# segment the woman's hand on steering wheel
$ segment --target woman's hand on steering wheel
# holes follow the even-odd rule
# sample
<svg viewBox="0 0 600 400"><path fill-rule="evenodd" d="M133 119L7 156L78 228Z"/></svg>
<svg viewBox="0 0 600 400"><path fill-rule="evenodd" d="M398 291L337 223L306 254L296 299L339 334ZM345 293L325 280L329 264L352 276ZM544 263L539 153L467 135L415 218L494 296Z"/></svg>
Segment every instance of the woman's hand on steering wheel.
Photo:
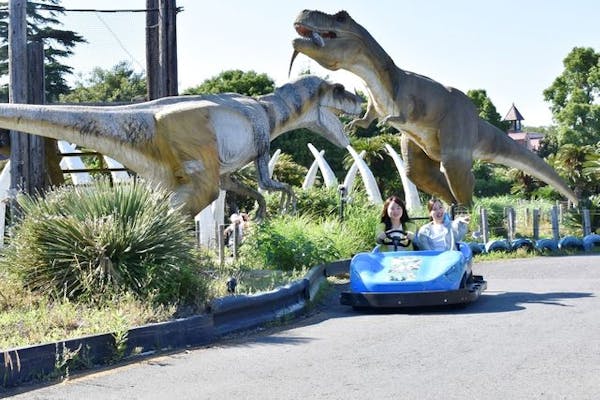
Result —
<svg viewBox="0 0 600 400"><path fill-rule="evenodd" d="M400 229L392 229L385 231L387 241L387 244L391 244L395 246L407 247L411 244L411 240L408 233Z"/></svg>

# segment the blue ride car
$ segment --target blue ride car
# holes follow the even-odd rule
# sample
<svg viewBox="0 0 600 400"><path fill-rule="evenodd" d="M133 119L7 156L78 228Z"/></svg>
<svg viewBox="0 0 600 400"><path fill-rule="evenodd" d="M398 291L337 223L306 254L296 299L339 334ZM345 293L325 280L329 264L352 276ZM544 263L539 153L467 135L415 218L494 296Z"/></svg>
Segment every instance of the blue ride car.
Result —
<svg viewBox="0 0 600 400"><path fill-rule="evenodd" d="M482 276L472 274L472 251L466 243L458 242L458 250L438 251L429 250L397 251L400 246L407 247L410 243L402 230L387 231L386 233L396 251L382 252L378 245L372 252L358 253L352 259L350 265L350 290L341 293L340 303L358 308L397 308L437 306L469 303L475 301L487 287L487 283Z"/></svg>

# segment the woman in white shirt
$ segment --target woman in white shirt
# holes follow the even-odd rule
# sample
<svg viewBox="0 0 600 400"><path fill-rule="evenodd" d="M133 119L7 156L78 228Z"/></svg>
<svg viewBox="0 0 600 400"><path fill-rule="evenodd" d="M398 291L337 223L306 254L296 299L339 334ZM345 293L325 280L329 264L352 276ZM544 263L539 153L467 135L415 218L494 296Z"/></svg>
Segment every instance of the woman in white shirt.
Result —
<svg viewBox="0 0 600 400"><path fill-rule="evenodd" d="M455 218L454 222L447 218L445 207L439 199L431 198L427 205L431 221L419 229L417 236L417 244L420 250L439 250L443 251L456 248L456 242L462 240L467 232L470 218L468 216Z"/></svg>

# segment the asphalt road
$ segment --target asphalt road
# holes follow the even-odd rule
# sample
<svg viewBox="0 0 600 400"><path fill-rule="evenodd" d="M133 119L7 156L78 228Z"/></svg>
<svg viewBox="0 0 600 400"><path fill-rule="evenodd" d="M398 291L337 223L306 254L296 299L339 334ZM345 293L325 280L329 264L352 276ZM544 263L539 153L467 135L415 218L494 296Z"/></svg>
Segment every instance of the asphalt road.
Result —
<svg viewBox="0 0 600 400"><path fill-rule="evenodd" d="M67 399L105 400L154 399L395 399L578 399L600 399L600 255L555 257L481 263L474 266L475 273L484 275L489 287L479 301L465 308L426 310L408 313L390 312L359 313L338 304L337 297L345 285L337 285L311 314L288 325L237 336L215 345L148 359L117 368L98 371L47 387L27 388L12 398L26 400Z"/></svg>

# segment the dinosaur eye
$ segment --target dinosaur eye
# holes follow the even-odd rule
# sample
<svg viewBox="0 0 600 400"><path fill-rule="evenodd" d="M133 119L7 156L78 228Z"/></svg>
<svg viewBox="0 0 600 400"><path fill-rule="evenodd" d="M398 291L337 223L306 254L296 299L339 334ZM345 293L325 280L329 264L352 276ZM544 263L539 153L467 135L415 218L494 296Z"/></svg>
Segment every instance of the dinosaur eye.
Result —
<svg viewBox="0 0 600 400"><path fill-rule="evenodd" d="M344 86L341 84L335 84L333 90L334 95L339 96L344 94L345 90Z"/></svg>
<svg viewBox="0 0 600 400"><path fill-rule="evenodd" d="M346 11L339 11L335 16L335 18L336 22L343 23L345 22L348 15Z"/></svg>

